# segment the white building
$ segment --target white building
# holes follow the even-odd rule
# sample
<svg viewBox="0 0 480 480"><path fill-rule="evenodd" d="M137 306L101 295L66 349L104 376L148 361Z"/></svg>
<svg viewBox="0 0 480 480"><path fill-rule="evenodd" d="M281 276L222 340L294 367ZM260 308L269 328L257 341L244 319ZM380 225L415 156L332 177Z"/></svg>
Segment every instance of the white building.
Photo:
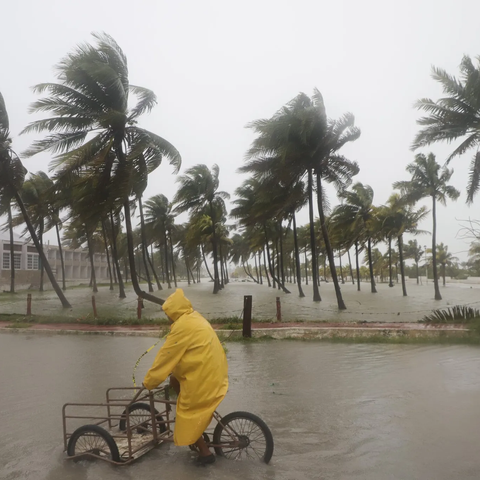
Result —
<svg viewBox="0 0 480 480"><path fill-rule="evenodd" d="M14 233L14 263L16 279L16 284L21 285L35 286L39 284L41 263L38 252L34 244ZM63 249L65 272L65 280L70 282L90 280L91 267L87 249ZM9 232L0 232L0 284L7 285L10 281L10 237ZM57 280L62 281L62 270L59 250L58 246L46 244L44 248L48 261ZM108 267L106 254L94 253L95 270L97 281L108 279ZM49 277L45 276L45 282Z"/></svg>

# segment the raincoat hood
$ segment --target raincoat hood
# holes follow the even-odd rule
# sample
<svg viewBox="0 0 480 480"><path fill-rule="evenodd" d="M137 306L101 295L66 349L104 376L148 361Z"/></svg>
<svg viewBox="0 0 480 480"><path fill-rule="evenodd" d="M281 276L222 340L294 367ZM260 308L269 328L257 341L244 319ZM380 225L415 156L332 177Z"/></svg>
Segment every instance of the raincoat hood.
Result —
<svg viewBox="0 0 480 480"><path fill-rule="evenodd" d="M175 293L174 293L167 298L162 308L166 315L173 321L175 321L185 314L189 314L193 312L193 308L191 302L186 298L182 289L178 288Z"/></svg>

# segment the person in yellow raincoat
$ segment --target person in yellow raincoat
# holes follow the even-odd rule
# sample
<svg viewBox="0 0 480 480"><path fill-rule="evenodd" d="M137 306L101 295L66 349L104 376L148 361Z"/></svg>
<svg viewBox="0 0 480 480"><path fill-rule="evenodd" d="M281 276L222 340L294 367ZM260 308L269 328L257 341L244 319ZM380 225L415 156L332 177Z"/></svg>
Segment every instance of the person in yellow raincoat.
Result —
<svg viewBox="0 0 480 480"><path fill-rule="evenodd" d="M143 386L149 390L155 388L171 374L171 385L180 387L177 403L174 436L175 445L182 446L196 444L200 453L198 460L203 464L215 462L215 458L208 448L203 438L203 433L211 421L213 413L226 395L228 388L228 366L225 352L215 332L208 321L192 308L190 301L186 298L182 289L177 289L175 293L169 296L163 305L163 310L172 323L171 330L144 379Z"/></svg>

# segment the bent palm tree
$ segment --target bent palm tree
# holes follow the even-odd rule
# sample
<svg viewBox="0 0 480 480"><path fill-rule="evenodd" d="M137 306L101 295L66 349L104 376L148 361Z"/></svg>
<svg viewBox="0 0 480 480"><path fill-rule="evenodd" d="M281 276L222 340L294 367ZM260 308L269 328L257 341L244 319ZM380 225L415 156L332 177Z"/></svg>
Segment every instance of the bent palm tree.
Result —
<svg viewBox="0 0 480 480"><path fill-rule="evenodd" d="M29 217L20 195L20 191L24 182L26 171L20 159L11 148L11 142L9 136L9 121L3 97L0 92L0 194L4 195L8 198L14 198L24 217L30 235L38 252L45 270L54 289L64 308L71 308L70 304L63 293L56 280L36 234L35 229Z"/></svg>
<svg viewBox="0 0 480 480"><path fill-rule="evenodd" d="M217 234L218 224L225 211L225 205L224 200L230 197L228 193L222 191L218 191L219 183L219 166L214 164L211 170L205 164L200 164L192 167L185 172L186 173L177 179L180 186L174 198L173 202L176 206L175 211L179 213L190 211L193 216L203 214L210 217L212 224L212 244L213 252L214 284L213 293L216 294L220 289L220 277L218 267L218 241Z"/></svg>
<svg viewBox="0 0 480 480"><path fill-rule="evenodd" d="M431 197L432 203L432 217L433 221L432 238L432 257L433 275L435 295L436 300L442 300L440 292L438 281L436 251L436 226L437 222L436 211L437 201L446 206L447 197L455 201L459 197L460 192L448 183L454 171L446 168L441 169L440 165L437 163L434 155L431 152L427 157L422 154L417 155L414 162L407 165L406 170L413 177L408 181L398 181L393 184L394 189L400 189L404 197L406 203L415 203L421 199L427 197Z"/></svg>
<svg viewBox="0 0 480 480"><path fill-rule="evenodd" d="M444 70L436 67L432 67L432 77L442 85L446 97L434 101L429 98L422 98L416 102L417 109L425 111L428 115L421 118L416 122L423 127L416 136L412 146L413 150L442 141L451 142L460 139L464 139L446 160L448 164L455 156L460 156L469 150L476 149L470 164L470 171L467 189L467 203L471 203L480 186L480 152L478 148L480 143L480 58L477 58L477 66L474 65L470 57L464 55L460 67L460 80L450 75Z"/></svg>
<svg viewBox="0 0 480 480"><path fill-rule="evenodd" d="M43 139L36 141L26 153L30 156L47 150L56 155L52 165L60 176L91 167L99 183L98 187L113 196L122 204L124 209L129 263L132 282L135 291L140 297L158 304L163 304L163 300L140 289L136 272L133 233L130 210L130 197L136 189L132 183L139 171L149 172L159 164L163 157L167 158L177 171L182 159L176 148L163 138L138 126L138 119L142 114L151 110L156 103L156 96L151 90L129 84L127 58L113 38L105 34L94 34L97 45L82 45L62 59L57 68L59 83L46 83L37 85L34 89L36 93L48 93L48 97L39 100L32 105L30 110L35 113L48 112L53 115L49 118L32 122L23 132L37 132L46 131L50 134ZM135 95L138 100L134 108L129 108L130 95Z"/></svg>

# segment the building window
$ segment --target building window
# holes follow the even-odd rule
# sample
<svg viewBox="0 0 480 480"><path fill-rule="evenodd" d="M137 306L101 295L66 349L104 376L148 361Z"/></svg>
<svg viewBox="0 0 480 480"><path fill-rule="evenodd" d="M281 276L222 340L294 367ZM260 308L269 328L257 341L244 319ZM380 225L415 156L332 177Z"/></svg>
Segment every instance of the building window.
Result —
<svg viewBox="0 0 480 480"><path fill-rule="evenodd" d="M2 267L5 271L10 269L10 253L5 253L4 251L3 256ZM14 254L14 268L18 270L19 269L21 269L21 254Z"/></svg>
<svg viewBox="0 0 480 480"><path fill-rule="evenodd" d="M27 254L27 269L30 270L38 270L39 266L39 259L38 255Z"/></svg>

